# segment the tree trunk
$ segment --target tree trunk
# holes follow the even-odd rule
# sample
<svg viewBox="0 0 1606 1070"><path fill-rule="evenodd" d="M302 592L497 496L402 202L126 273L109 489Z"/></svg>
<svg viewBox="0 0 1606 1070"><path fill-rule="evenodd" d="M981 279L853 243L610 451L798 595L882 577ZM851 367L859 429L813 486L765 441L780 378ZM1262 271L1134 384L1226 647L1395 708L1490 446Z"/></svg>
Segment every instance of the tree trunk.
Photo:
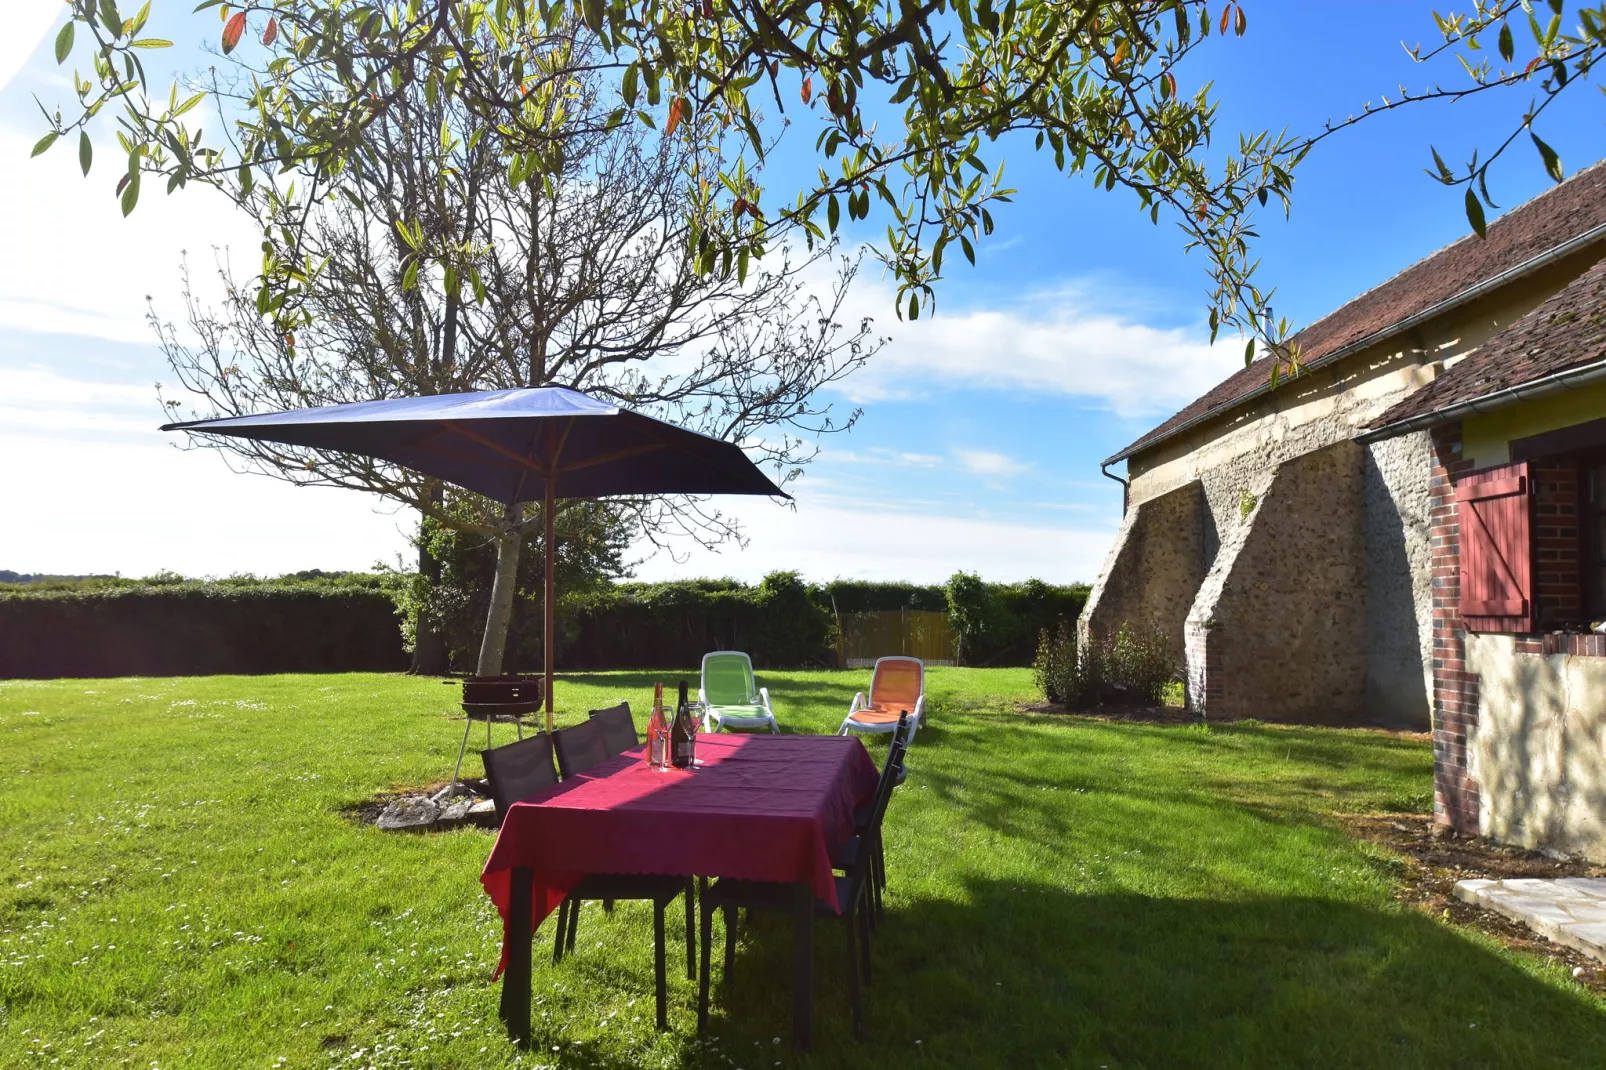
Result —
<svg viewBox="0 0 1606 1070"><path fill-rule="evenodd" d="M444 639L433 616L425 609L420 609L415 623L414 648L410 674L440 676L449 672L448 655ZM418 562L419 572L432 591L439 587L441 576L441 564L421 541L418 549L419 555ZM440 493L437 487L433 494L436 501L440 501Z"/></svg>
<svg viewBox="0 0 1606 1070"><path fill-rule="evenodd" d="M517 528L519 512L516 506L509 506L505 515L505 528L498 540L496 569L487 619L476 671L479 676L500 676L511 618L517 583L517 571L523 534Z"/></svg>

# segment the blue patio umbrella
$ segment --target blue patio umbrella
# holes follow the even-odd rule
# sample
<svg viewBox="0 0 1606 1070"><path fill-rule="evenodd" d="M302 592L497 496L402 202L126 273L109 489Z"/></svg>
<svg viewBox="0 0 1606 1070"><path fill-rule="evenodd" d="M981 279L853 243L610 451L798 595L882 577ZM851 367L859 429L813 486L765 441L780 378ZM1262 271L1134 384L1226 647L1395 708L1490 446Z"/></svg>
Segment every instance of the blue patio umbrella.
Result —
<svg viewBox="0 0 1606 1070"><path fill-rule="evenodd" d="M508 505L539 501L545 503L545 696L548 730L552 728L554 573L553 499L596 498L616 495L727 494L786 496L736 445L681 428L565 387L553 386L394 399L164 425L161 430L222 435L374 457L448 482Z"/></svg>

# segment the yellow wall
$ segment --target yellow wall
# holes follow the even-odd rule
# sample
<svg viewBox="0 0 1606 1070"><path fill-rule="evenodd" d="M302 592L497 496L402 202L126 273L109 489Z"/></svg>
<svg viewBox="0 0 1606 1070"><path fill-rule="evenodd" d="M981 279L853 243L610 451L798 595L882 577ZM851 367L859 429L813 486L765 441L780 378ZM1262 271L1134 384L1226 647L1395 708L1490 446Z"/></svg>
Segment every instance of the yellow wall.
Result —
<svg viewBox="0 0 1606 1070"><path fill-rule="evenodd" d="M1510 459L1509 443L1513 440L1570 426L1606 416L1606 381L1560 392L1485 414L1475 414L1463 419L1463 457L1474 461L1475 467L1482 468L1508 463Z"/></svg>

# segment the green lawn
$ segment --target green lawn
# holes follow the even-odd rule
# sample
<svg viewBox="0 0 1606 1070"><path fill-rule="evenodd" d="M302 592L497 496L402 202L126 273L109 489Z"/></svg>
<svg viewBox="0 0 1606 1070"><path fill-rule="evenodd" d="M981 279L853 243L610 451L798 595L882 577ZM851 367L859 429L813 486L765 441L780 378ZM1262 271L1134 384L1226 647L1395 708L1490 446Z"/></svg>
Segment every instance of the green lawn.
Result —
<svg viewBox="0 0 1606 1070"><path fill-rule="evenodd" d="M933 670L929 718L888 814L889 916L875 946L877 983L866 992L867 1042L855 1046L848 1030L837 929L818 930L816 1052L803 1058L789 1049L789 929L784 919L757 918L738 951L734 996L718 997L710 1043L694 1042L695 987L671 973L671 1033L652 1030L650 910L640 903L586 912L578 955L553 969L545 929L537 934L533 1051L510 1050L496 1019L498 924L476 880L492 839L476 829L426 837L386 834L349 822L342 810L392 787L445 777L461 734L449 689L434 681L375 675L0 682L0 1066L265 1067L734 1066L1413 1067L1589 1066L1606 1063L1604 1008L1554 968L1393 904L1389 860L1339 831L1332 812L1427 807L1431 758L1426 744L1370 732L1118 724L1015 714L1011 704L1031 696L1026 670ZM788 730L831 732L869 673L762 673ZM560 678L561 722L621 697L642 708L655 675L672 688L677 674L609 673Z"/></svg>

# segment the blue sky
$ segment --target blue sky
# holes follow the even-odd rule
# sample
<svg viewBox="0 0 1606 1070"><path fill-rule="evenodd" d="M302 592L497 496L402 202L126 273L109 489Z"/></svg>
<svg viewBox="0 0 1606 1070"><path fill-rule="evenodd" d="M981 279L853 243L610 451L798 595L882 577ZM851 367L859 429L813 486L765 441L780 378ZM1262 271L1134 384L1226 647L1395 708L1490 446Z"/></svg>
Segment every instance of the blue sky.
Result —
<svg viewBox="0 0 1606 1070"><path fill-rule="evenodd" d="M1100 476L1097 463L1238 366L1242 345L1206 346L1203 260L1185 255L1172 225L1151 226L1128 195L1094 192L1021 144L1004 146L1011 183L1020 189L972 269L960 262L941 289L937 316L907 325L894 318L889 285L868 271L850 301L894 340L869 368L843 385L840 404L865 408L852 434L832 437L797 487L795 509L742 500L731 507L749 529L748 547L651 557L639 576L730 575L753 579L774 568L794 568L817 580L845 576L938 581L960 568L998 579L1092 580L1120 519L1120 487ZM408 517L353 492L294 488L231 472L216 454L180 451L154 428L161 421L152 383L169 378L142 318L148 293L165 316L177 315L179 250L203 265L219 243L249 252L256 243L219 200L194 192L168 199L150 191L131 221L117 215L105 170L84 182L66 151L26 158L40 130L30 95L65 101L69 87L48 53L60 0L11 0L0 39L0 237L8 251L0 274L0 486L13 521L0 530L0 567L24 571L218 574L363 567L404 554ZM1372 120L1318 148L1299 172L1292 219L1267 214L1260 249L1278 313L1302 325L1466 232L1458 196L1423 175L1430 141L1453 163L1505 133L1521 103L1509 96L1495 102L1421 108ZM1223 102L1220 129L1310 129L1430 75L1408 61L1400 42L1426 41L1433 30L1427 3L1370 0L1343 5L1247 3L1249 35L1204 53L1189 77L1215 80ZM1589 86L1541 127L1571 172L1603 156L1600 99ZM1490 192L1508 208L1549 185L1533 152L1521 145L1500 169ZM157 13L150 32L185 40L197 26L183 4ZM788 176L771 172L768 185L779 191Z"/></svg>

